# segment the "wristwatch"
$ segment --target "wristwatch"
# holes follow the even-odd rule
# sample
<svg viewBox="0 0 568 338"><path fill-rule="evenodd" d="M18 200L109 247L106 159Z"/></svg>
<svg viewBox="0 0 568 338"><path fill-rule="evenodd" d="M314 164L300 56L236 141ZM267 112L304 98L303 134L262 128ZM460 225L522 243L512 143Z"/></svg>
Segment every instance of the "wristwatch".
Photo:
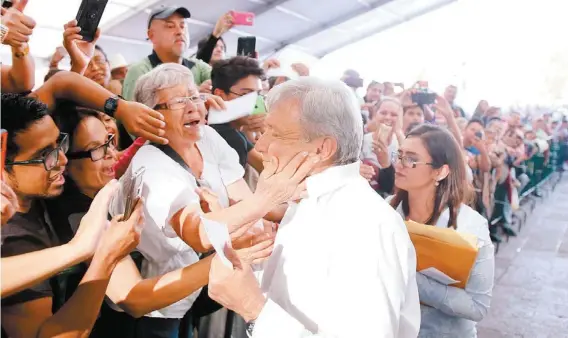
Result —
<svg viewBox="0 0 568 338"><path fill-rule="evenodd" d="M255 320L248 322L244 325L246 325L246 333L249 338L252 338L255 324Z"/></svg>
<svg viewBox="0 0 568 338"><path fill-rule="evenodd" d="M115 113L118 107L118 100L121 98L118 96L111 96L105 101L104 108L104 113L114 118Z"/></svg>
<svg viewBox="0 0 568 338"><path fill-rule="evenodd" d="M0 24L0 43L3 43L7 35L8 35L9 29L8 27L2 24Z"/></svg>

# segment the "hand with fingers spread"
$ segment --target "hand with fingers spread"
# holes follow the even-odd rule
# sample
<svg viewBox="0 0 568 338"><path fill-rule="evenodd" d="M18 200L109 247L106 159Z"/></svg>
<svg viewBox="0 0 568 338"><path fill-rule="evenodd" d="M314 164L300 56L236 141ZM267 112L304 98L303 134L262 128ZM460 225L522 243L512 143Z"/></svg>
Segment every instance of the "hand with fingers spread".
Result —
<svg viewBox="0 0 568 338"><path fill-rule="evenodd" d="M129 219L123 221L121 215L115 216L112 220L108 228L103 235L95 254L101 254L102 257L106 257L112 262L116 263L129 254L137 247L144 222L144 214L143 212L144 200L138 200L137 204Z"/></svg>
<svg viewBox="0 0 568 338"><path fill-rule="evenodd" d="M307 152L298 153L288 164L281 163L274 157L264 161L264 169L260 175L255 194L261 197L273 208L283 203L296 200L305 197L306 186L305 183L305 178L309 175L319 162L320 158L316 155L309 156Z"/></svg>
<svg viewBox="0 0 568 338"><path fill-rule="evenodd" d="M73 20L64 25L63 41L63 45L69 54L72 66L71 71L81 74L84 73L90 61L94 54L96 43L101 34L100 29L97 29L93 41L82 41L83 38L80 34L82 28L78 26L77 20Z"/></svg>
<svg viewBox="0 0 568 338"><path fill-rule="evenodd" d="M232 246L237 252L240 258L244 261L250 264L257 264L261 263L269 257L273 250L273 246L278 226L277 224L266 220L262 220L263 224L263 228L252 227L243 235L232 241Z"/></svg>
<svg viewBox="0 0 568 338"><path fill-rule="evenodd" d="M213 36L217 37L218 38L228 31L234 26L233 22L233 18L231 14L228 12L221 16L218 20L214 28L213 32Z"/></svg>
<svg viewBox="0 0 568 338"><path fill-rule="evenodd" d="M27 4L28 0L14 0L11 7L7 9L5 8L1 8L1 23L7 30L2 41L3 44L11 46L15 48L20 48L24 46L28 43L36 24L35 20L30 17L23 14L23 12Z"/></svg>
<svg viewBox="0 0 568 338"><path fill-rule="evenodd" d="M226 246L224 251L225 255L232 264L233 268L228 267L223 263L219 257L214 257L211 263L208 293L211 298L227 308L239 314L248 322L256 319L260 313L266 301L261 290L257 280L249 264L242 260L234 249Z"/></svg>
<svg viewBox="0 0 568 338"><path fill-rule="evenodd" d="M119 187L118 181L113 180L108 183L98 192L90 206L88 211L81 220L78 230L75 235L70 244L79 250L84 252L87 257L89 257L93 255L99 243L101 237L107 227L108 223L107 217L108 213L108 206L112 197L117 191Z"/></svg>
<svg viewBox="0 0 568 338"><path fill-rule="evenodd" d="M3 181L1 183L1 225L6 224L9 220L15 213L19 207L19 203L18 202L17 197L12 189Z"/></svg>
<svg viewBox="0 0 568 338"><path fill-rule="evenodd" d="M120 100L115 114L115 118L121 121L129 133L158 144L167 144L168 140L164 137L165 133L165 127L164 116L160 113L140 103L130 101Z"/></svg>

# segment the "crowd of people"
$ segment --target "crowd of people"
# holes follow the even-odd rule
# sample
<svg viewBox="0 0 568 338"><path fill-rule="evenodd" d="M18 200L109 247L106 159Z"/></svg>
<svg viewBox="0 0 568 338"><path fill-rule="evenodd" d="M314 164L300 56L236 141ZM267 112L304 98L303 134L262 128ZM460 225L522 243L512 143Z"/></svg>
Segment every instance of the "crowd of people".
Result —
<svg viewBox="0 0 568 338"><path fill-rule="evenodd" d="M563 171L568 147L568 119L554 120L551 114L524 116L514 111L503 111L482 99L471 115L457 104L457 87L449 85L441 96L431 92L423 80L407 88L401 83L371 81L363 97L357 95L365 80L354 70L347 70L340 80L325 80L310 76L306 64L292 64L293 76L267 76L281 66L277 58L263 61L243 56L228 57L223 35L234 26L230 12L222 16L192 58L184 58L189 43L188 8L164 5L151 10L146 27L153 51L129 66L121 56L109 58L97 42L100 30L91 42L84 41L75 19L64 25L63 44L55 51L43 84L34 84L33 51L27 46L36 22L24 13L27 0L13 1L13 7L2 10L2 43L12 48L12 66L2 65L1 128L7 132L2 177L2 284L2 335L8 337L227 337L227 332L234 337L476 337L476 325L489 311L494 279L494 243L500 242L502 234L516 236L510 222L520 194L536 184L549 171ZM477 254L465 288L447 285L417 270L417 253L404 223L409 220L470 235L477 239ZM232 101L256 96L249 115L218 124L208 123L209 113L229 112ZM142 172L143 183L131 215L126 216L133 179ZM221 224L228 234L228 244L216 248L209 228ZM71 70L57 68L66 55L71 59Z"/></svg>

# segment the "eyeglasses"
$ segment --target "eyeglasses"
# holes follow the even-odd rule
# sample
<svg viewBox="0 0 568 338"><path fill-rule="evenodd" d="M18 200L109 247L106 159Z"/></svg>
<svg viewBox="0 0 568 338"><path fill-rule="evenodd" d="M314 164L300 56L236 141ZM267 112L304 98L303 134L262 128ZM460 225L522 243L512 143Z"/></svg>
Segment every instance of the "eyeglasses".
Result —
<svg viewBox="0 0 568 338"><path fill-rule="evenodd" d="M190 102L194 104L194 105L198 105L204 103L206 99L204 95L195 95L188 97L177 97L170 100L165 103L161 103L154 106L154 110L166 109L173 110L185 109Z"/></svg>
<svg viewBox="0 0 568 338"><path fill-rule="evenodd" d="M433 164L434 163L430 163L417 161L412 158L408 156L404 156L401 154L394 154L393 159L393 163L395 164L399 162L400 160L400 162L404 168L416 168L417 165L428 165L432 166Z"/></svg>
<svg viewBox="0 0 568 338"><path fill-rule="evenodd" d="M109 134L107 142L90 150L74 152L67 155L69 160L79 159L90 158L93 162L101 160L107 156L109 147L115 148L114 141L115 134Z"/></svg>
<svg viewBox="0 0 568 338"><path fill-rule="evenodd" d="M245 93L236 93L230 90L229 93L230 93L239 97L247 95L253 93L254 91L249 92ZM264 95L262 95L262 91L260 90L256 91L256 92L259 96L263 96L264 98Z"/></svg>
<svg viewBox="0 0 568 338"><path fill-rule="evenodd" d="M23 165L29 165L42 164L47 172L53 169L58 166L59 160L59 152L62 151L65 155L69 148L69 143L68 134L64 133L60 133L57 143L57 147L53 149L43 157L38 159L34 159L23 161L6 162L6 166Z"/></svg>

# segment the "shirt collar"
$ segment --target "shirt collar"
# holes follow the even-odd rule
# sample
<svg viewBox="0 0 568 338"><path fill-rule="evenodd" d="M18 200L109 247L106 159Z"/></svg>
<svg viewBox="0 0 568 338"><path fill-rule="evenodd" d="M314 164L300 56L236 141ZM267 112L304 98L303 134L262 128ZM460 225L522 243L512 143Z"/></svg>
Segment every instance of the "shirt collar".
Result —
<svg viewBox="0 0 568 338"><path fill-rule="evenodd" d="M164 62L160 59L154 49L151 54L148 57L149 61L153 69L154 68L158 66ZM195 65L195 63L187 59L183 58L182 59L182 65L190 69Z"/></svg>
<svg viewBox="0 0 568 338"><path fill-rule="evenodd" d="M333 191L345 185L354 178L360 178L360 163L358 160L357 162L345 165L336 166L326 169L322 172L309 177L306 180L308 196L310 198L317 198Z"/></svg>

